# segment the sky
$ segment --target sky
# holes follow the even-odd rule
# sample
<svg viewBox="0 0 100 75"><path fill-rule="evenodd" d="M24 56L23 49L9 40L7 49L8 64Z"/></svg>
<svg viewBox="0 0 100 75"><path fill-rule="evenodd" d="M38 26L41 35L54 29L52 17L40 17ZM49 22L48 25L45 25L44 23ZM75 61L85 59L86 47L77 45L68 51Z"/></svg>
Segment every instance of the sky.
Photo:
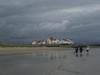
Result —
<svg viewBox="0 0 100 75"><path fill-rule="evenodd" d="M46 39L49 37L53 36L59 38L69 38L76 42L87 43L100 43L100 4L100 0L0 0L0 41L6 42L7 41L21 41L28 42L33 40L42 39Z"/></svg>

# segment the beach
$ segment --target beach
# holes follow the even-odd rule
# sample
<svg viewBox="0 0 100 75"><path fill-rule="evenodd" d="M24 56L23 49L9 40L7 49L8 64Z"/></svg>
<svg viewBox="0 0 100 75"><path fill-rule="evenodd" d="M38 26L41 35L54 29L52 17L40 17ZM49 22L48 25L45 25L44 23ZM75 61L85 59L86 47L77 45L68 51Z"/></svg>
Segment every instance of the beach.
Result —
<svg viewBox="0 0 100 75"><path fill-rule="evenodd" d="M59 47L0 47L0 55L3 56L10 55L8 56L13 55L21 55L34 54L44 54L49 55L49 53L54 53L54 56L56 52L66 51L70 51L75 50L73 48L69 48Z"/></svg>
<svg viewBox="0 0 100 75"><path fill-rule="evenodd" d="M53 50L69 50L71 48L58 47L0 47L0 54L10 54L17 53L15 54L22 53L26 53L27 54L28 53L41 52Z"/></svg>
<svg viewBox="0 0 100 75"><path fill-rule="evenodd" d="M100 48L91 48L89 53L88 56L84 50L82 57L81 55L80 57L80 53L78 56L75 55L73 51L75 49L71 48L40 48L42 47L38 48L21 48L17 47L19 48L0 48L0 75L100 75L100 59L99 61L100 55L100 50L99 50Z"/></svg>

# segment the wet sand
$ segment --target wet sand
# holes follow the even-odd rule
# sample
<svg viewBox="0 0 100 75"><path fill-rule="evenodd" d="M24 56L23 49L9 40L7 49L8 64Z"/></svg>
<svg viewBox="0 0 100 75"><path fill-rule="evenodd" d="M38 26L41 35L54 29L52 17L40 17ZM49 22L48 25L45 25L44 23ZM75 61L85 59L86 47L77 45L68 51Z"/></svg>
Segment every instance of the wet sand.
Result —
<svg viewBox="0 0 100 75"><path fill-rule="evenodd" d="M0 54L16 54L23 53L27 53L40 52L54 50L69 50L69 48L59 47L0 47Z"/></svg>
<svg viewBox="0 0 100 75"><path fill-rule="evenodd" d="M100 75L100 59L99 61L100 57L100 48L92 48L89 53L88 55L87 55L84 50L84 52L82 56L81 57L79 53L77 57L73 52L73 49L69 48L55 48L43 49L42 51L41 47L39 52L38 48L36 51L36 49L34 50L30 48L31 49L27 48L27 49L25 48L25 50L24 49L23 47L22 49L21 47L21 51L26 51L29 49L29 51L33 51L31 52L23 54L25 55L21 54L19 55L18 53L13 55L12 56L13 52L12 54L0 56L0 75ZM20 50L20 48L18 48L13 51ZM8 48L12 51L14 49L12 48ZM2 48L1 51L3 50Z"/></svg>

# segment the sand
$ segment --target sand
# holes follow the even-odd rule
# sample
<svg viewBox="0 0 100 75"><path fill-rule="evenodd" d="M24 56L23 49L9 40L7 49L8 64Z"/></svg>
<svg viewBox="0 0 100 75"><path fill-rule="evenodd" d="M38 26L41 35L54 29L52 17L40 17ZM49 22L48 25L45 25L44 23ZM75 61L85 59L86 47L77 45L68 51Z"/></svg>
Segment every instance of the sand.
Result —
<svg viewBox="0 0 100 75"><path fill-rule="evenodd" d="M89 53L88 55L84 52L82 56L80 56L80 53L77 57L73 52L72 53L73 49L59 48L41 48L37 47L39 48L0 48L0 53L2 52L6 53L8 52L13 54L15 54L11 52L13 52L18 53L16 52L22 53L20 52L24 53L26 50L26 53L33 53L31 54L27 54L21 55L23 54L19 55L20 54L13 55L8 54L10 55L8 55L6 54L2 56L0 56L0 75L100 75L100 48L91 48ZM40 53L35 53L35 52L39 52ZM41 52L42 51L44 52Z"/></svg>
<svg viewBox="0 0 100 75"><path fill-rule="evenodd" d="M53 50L63 50L61 49L65 50L69 50L67 48L57 47L0 47L0 54L14 54L23 53L27 53L40 52L48 51Z"/></svg>

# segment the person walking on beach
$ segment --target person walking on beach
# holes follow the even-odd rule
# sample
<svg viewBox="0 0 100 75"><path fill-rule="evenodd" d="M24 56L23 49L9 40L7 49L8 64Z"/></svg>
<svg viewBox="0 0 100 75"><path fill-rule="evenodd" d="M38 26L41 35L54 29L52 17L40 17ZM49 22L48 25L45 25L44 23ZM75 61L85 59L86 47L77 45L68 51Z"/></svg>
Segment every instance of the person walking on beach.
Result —
<svg viewBox="0 0 100 75"><path fill-rule="evenodd" d="M90 47L88 45L86 49L87 55L89 53Z"/></svg>
<svg viewBox="0 0 100 75"><path fill-rule="evenodd" d="M83 50L83 48L81 47L79 48L80 52L80 56L82 56Z"/></svg>
<svg viewBox="0 0 100 75"><path fill-rule="evenodd" d="M77 57L78 55L78 47L75 47L75 53Z"/></svg>

